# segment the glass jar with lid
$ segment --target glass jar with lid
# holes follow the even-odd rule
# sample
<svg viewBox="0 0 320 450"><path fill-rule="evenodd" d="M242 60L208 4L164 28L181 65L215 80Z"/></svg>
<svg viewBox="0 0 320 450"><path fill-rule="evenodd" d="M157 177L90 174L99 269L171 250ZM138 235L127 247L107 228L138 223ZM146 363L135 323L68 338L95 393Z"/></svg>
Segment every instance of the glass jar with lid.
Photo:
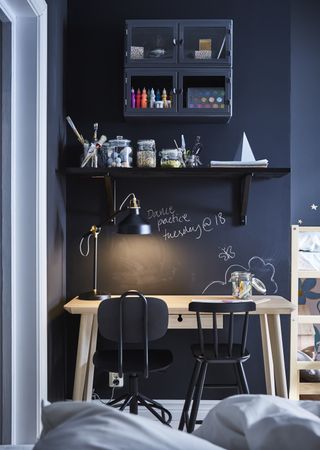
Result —
<svg viewBox="0 0 320 450"><path fill-rule="evenodd" d="M151 139L148 139L144 140L140 140L137 142L138 146L137 153L137 167L142 168L155 168L156 166L156 151L155 140Z"/></svg>
<svg viewBox="0 0 320 450"><path fill-rule="evenodd" d="M160 159L160 164L162 168L179 168L184 167L184 164L182 155L182 151L179 149L163 149L160 151L161 161Z"/></svg>
<svg viewBox="0 0 320 450"><path fill-rule="evenodd" d="M131 141L127 139L123 138L123 136L117 136L116 139L112 139L108 141L107 146L107 167L132 167L132 154Z"/></svg>
<svg viewBox="0 0 320 450"><path fill-rule="evenodd" d="M232 296L238 299L242 299L244 300L252 298L252 288L254 287L259 293L266 294L266 288L263 282L257 278L256 278L249 272L237 272L231 272L231 277L229 281L232 283Z"/></svg>

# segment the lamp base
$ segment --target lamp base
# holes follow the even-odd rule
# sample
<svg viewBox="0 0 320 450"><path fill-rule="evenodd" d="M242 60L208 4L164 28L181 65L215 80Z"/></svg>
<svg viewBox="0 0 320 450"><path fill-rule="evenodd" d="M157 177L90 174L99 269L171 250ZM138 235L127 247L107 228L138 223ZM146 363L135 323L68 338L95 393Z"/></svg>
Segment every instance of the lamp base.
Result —
<svg viewBox="0 0 320 450"><path fill-rule="evenodd" d="M112 295L104 292L96 291L93 290L91 291L79 294L78 297L79 300L83 300L90 301L90 300L94 301L110 299Z"/></svg>

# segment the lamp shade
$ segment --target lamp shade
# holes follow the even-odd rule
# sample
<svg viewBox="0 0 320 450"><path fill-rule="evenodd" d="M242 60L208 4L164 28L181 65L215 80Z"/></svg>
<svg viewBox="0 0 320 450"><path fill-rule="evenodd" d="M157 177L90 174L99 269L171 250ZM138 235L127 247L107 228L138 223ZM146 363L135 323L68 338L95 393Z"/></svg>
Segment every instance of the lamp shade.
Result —
<svg viewBox="0 0 320 450"><path fill-rule="evenodd" d="M151 234L151 226L149 222L140 214L140 208L132 208L133 207L129 208L129 214L122 220L118 224L117 233L122 234L131 234L144 235Z"/></svg>

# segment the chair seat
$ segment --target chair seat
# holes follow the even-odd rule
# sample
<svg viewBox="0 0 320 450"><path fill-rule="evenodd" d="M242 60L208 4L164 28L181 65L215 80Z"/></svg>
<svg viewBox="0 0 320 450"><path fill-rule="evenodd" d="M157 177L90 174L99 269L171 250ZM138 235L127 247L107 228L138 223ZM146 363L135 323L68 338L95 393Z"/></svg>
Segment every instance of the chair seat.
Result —
<svg viewBox="0 0 320 450"><path fill-rule="evenodd" d="M144 357L144 350L123 350L123 373L143 373L145 364ZM93 357L93 362L96 367L107 371L116 372L118 371L118 352L115 350L107 350L103 351L97 351ZM149 371L154 372L164 370L172 364L172 354L169 350L153 349L149 349Z"/></svg>
<svg viewBox="0 0 320 450"><path fill-rule="evenodd" d="M194 344L190 347L195 358L200 357L208 362L223 363L228 363L243 362L250 358L250 355L246 348L244 354L242 354L241 349L241 344L233 344L232 351L232 357L229 356L229 349L227 344L219 344L218 349L218 356L216 357L214 353L214 349L212 344L204 344L204 355L201 354L200 345L198 344Z"/></svg>

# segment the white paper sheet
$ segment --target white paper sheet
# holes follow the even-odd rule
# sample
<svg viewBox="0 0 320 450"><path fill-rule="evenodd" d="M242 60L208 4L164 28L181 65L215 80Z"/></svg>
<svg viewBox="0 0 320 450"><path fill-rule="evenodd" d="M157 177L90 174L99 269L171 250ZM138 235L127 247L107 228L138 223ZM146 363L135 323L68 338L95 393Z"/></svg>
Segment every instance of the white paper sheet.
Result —
<svg viewBox="0 0 320 450"><path fill-rule="evenodd" d="M268 165L268 160L266 159L261 159L263 160L251 161L210 161L210 167L217 167L215 166L222 167L267 167Z"/></svg>

